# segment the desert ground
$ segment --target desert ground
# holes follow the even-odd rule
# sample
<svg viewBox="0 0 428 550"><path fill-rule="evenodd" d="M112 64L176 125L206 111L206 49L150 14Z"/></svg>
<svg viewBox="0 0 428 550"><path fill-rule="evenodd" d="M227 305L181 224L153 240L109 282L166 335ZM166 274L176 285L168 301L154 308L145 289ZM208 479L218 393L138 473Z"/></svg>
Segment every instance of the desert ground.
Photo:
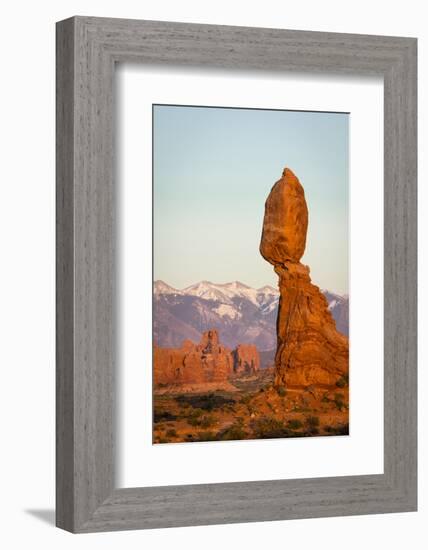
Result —
<svg viewBox="0 0 428 550"><path fill-rule="evenodd" d="M298 437L348 435L348 382L345 377L339 378L334 386L294 388L285 389L281 387L277 389L273 386L274 368L268 368L250 376L242 376L229 380L229 389L200 392L184 391L174 387L160 388L154 392L154 419L153 443L166 443L262 439Z"/></svg>

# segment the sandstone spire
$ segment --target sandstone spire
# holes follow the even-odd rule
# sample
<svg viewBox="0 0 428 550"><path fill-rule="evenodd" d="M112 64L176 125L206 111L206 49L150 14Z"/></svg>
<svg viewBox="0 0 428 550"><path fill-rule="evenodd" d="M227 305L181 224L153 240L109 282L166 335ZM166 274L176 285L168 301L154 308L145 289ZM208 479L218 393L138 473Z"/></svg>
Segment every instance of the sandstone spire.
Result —
<svg viewBox="0 0 428 550"><path fill-rule="evenodd" d="M266 201L260 252L265 259L272 264L279 277L280 298L277 323L277 348L275 360L275 384L293 386L324 385L334 385L340 377L348 373L348 339L336 330L335 322L328 309L327 301L317 286L313 285L309 276L309 268L299 262L305 250L308 221L308 211L303 188L298 179L290 169L285 168L282 177L273 187Z"/></svg>

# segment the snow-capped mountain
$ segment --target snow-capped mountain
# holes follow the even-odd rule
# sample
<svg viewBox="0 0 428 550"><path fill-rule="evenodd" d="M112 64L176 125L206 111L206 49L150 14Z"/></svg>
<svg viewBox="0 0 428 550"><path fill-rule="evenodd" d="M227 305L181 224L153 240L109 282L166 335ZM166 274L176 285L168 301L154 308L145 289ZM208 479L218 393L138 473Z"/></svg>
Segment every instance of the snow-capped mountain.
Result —
<svg viewBox="0 0 428 550"><path fill-rule="evenodd" d="M276 347L276 322L279 298L278 290L268 285L256 289L237 281L222 284L218 284L207 281L202 281L183 289L176 289L160 280L154 282L154 339L157 345L164 347L179 347L184 339L199 340L203 332L212 328L219 331L221 340L225 345L233 348L240 343L254 343L260 351L271 350ZM327 291L323 291L329 303L329 307L336 322L339 331L348 334L348 298L336 295Z"/></svg>
<svg viewBox="0 0 428 550"><path fill-rule="evenodd" d="M254 289L238 281L222 284L217 284L206 281L202 281L192 285L182 290L179 290L171 287L162 281L155 281L154 286L154 291L155 295L164 294L169 294L193 296L208 300L218 301L224 304L232 305L235 298L240 298L248 300L256 306L271 300L272 297L279 297L278 291L271 286L267 285L259 289ZM230 310L224 309L225 315Z"/></svg>
<svg viewBox="0 0 428 550"><path fill-rule="evenodd" d="M165 281L160 280L156 280L154 284L154 294L157 295L163 294L170 295L184 295L183 291L174 288L164 282Z"/></svg>
<svg viewBox="0 0 428 550"><path fill-rule="evenodd" d="M328 302L328 308L336 322L336 326L338 330L347 336L349 335L349 299L348 295L341 296L337 294L324 290L322 291L326 298Z"/></svg>

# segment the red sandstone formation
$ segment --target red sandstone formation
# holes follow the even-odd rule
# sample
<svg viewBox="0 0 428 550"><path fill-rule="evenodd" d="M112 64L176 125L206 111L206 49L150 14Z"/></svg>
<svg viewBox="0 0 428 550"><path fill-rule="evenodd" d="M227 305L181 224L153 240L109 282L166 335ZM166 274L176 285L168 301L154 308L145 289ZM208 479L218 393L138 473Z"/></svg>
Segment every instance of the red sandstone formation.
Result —
<svg viewBox="0 0 428 550"><path fill-rule="evenodd" d="M203 334L200 344L195 346L185 355L183 363L184 369L190 372L194 372L196 376L196 381L205 382L219 382L227 379L233 371L233 361L230 349L220 345L217 330L210 330Z"/></svg>
<svg viewBox="0 0 428 550"><path fill-rule="evenodd" d="M311 283L308 267L300 263L305 248L308 219L308 212L303 188L298 179L289 168L285 168L282 177L273 187L266 201L264 221L260 249L262 256L273 265L279 277L280 298L277 325L277 349L275 359L275 384L288 386L333 385L343 375L348 373L348 339L336 330L335 322L328 309L327 300L317 287Z"/></svg>
<svg viewBox="0 0 428 550"><path fill-rule="evenodd" d="M234 374L256 373L260 366L259 354L255 345L241 344L234 351L220 344L217 330L211 330L204 333L199 344L195 344L189 340L185 340L179 349L154 347L154 381L156 386L162 385L197 384L224 382Z"/></svg>
<svg viewBox="0 0 428 550"><path fill-rule="evenodd" d="M195 344L189 340L184 341L180 349L154 347L154 380L156 385L163 384L184 384L189 383L196 384L225 381L233 372L233 361L232 354L230 349L220 345L217 331L211 330L203 334L200 344Z"/></svg>
<svg viewBox="0 0 428 550"><path fill-rule="evenodd" d="M259 354L257 348L254 344L239 344L233 352L234 362L234 373L238 375L245 374L254 374L259 370L260 366L260 361Z"/></svg>
<svg viewBox="0 0 428 550"><path fill-rule="evenodd" d="M308 211L303 188L297 178L292 171L286 168L281 179L273 186L265 204L265 212L260 249L262 256L273 265L282 264L286 261L299 262L305 250L308 221Z"/></svg>

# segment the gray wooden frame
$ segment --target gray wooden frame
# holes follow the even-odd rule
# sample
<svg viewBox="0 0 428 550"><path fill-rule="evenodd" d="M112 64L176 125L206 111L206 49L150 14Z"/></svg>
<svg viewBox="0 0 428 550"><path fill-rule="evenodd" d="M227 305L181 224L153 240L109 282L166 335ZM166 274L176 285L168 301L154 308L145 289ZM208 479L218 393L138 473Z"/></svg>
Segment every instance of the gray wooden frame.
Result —
<svg viewBox="0 0 428 550"><path fill-rule="evenodd" d="M57 23L57 478L57 526L73 532L83 532L258 521L376 513L413 511L417 508L416 339L416 181L417 147L416 124L416 39L410 38L328 33L82 17L75 17ZM184 486L115 489L114 483L115 435L114 431L115 297L115 214L113 101L115 62L204 66L253 71L308 71L382 75L384 79L384 211L385 289L384 332L385 336L384 363L384 474L375 475ZM370 178L363 182L370 200Z"/></svg>

